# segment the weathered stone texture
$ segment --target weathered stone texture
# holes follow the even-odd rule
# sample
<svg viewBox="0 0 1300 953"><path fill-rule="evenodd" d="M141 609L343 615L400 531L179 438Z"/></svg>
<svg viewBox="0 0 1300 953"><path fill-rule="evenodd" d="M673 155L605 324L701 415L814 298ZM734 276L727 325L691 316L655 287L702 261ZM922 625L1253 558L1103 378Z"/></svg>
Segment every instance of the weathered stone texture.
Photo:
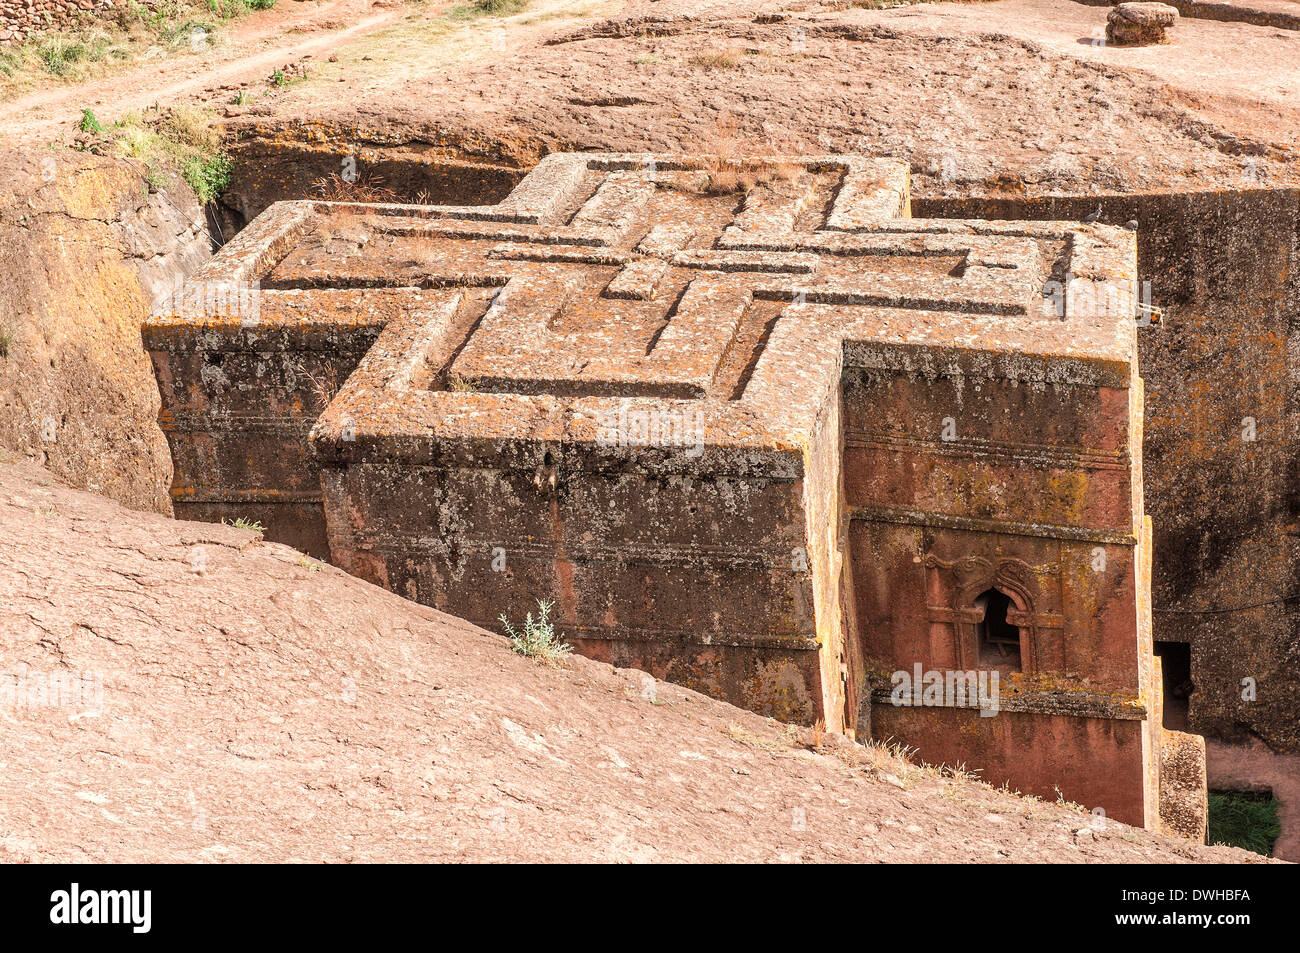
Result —
<svg viewBox="0 0 1300 953"><path fill-rule="evenodd" d="M0 368L0 445L42 464L63 479L139 509L169 511L168 482L172 473L166 444L156 425L158 392L150 362L140 346L139 328L156 294L165 293L176 276L198 268L211 254L201 206L182 182L165 195L148 193L138 167L127 161L66 150L10 150L0 168Z"/></svg>
<svg viewBox="0 0 1300 953"><path fill-rule="evenodd" d="M1300 684L1294 649L1300 639L1300 534L1300 497L1295 466L1300 422L1296 367L1300 367L1300 193L1296 189L1261 189L1049 199L972 199L922 202L926 214L1007 219L1079 219L1102 204L1105 221L1138 221L1139 272L1163 316L1159 323L1139 330L1139 349L1146 394L1143 464L1146 506L1154 525L1153 602L1156 640L1189 643L1191 655L1190 730L1240 744L1258 738L1276 752L1300 752L1300 715L1294 703Z"/></svg>
<svg viewBox="0 0 1300 953"><path fill-rule="evenodd" d="M1161 779L1160 830L1165 833L1204 843L1207 835L1208 813L1205 739L1201 736L1166 730L1161 747Z"/></svg>
<svg viewBox="0 0 1300 953"><path fill-rule="evenodd" d="M272 539L327 538L332 560L352 573L480 624L524 613L533 598L554 598L560 631L584 653L657 674L776 717L918 742L922 756L986 769L987 779L1103 807L1116 820L1156 825L1160 732L1153 720L1149 553L1141 485L1142 390L1136 364L1134 236L1122 229L1084 224L911 220L906 166L845 155L750 164L689 157L550 155L498 206L448 207L281 203L260 217L196 280L260 281L255 320L185 306L146 325L175 456L177 513L235 514L260 505ZM1003 715L989 719L962 703L910 709L867 701L894 669L980 669L984 591L1007 595L1021 661L1004 671ZM322 413L305 391L339 341L338 390ZM272 421L273 439L238 443L247 420Z"/></svg>
<svg viewBox="0 0 1300 953"><path fill-rule="evenodd" d="M1168 32L1178 19L1179 13L1176 8L1160 2L1123 2L1114 7L1107 16L1106 35L1108 42L1117 45L1149 45L1169 42Z"/></svg>

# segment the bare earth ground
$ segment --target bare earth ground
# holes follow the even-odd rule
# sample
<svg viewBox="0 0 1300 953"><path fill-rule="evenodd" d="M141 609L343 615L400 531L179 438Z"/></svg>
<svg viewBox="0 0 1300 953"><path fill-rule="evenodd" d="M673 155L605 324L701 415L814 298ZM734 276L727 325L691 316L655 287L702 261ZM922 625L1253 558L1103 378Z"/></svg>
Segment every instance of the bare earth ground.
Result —
<svg viewBox="0 0 1300 953"><path fill-rule="evenodd" d="M1300 33L1205 21L1180 23L1176 43L1160 52L1095 48L1084 41L1104 25L1106 10L1059 0L1006 0L993 4L912 6L885 11L808 9L776 23L754 23L756 11L776 4L662 2L629 3L624 12L632 19L559 32L547 44L459 73L389 81L346 103L329 103L311 83L290 92L268 122L336 122L341 127L424 125L558 147L676 151L686 145L709 147L729 123L744 150L858 151L907 157L923 191L962 194L978 189L1076 192L1248 185L1294 177L1300 126L1295 105L1300 88ZM708 65L719 49L733 53L734 65Z"/></svg>
<svg viewBox="0 0 1300 953"><path fill-rule="evenodd" d="M648 676L577 657L554 669L513 654L502 638L403 599L235 527L185 522L129 511L94 494L63 488L30 464L0 464L0 664L11 698L19 675L27 706L0 705L5 745L0 757L0 861L350 861L459 860L1254 862L1262 859L1234 849L1204 847L1111 823L1096 831L1088 814L923 771L840 738L816 738ZM102 704L49 705L34 688L58 671L102 677Z"/></svg>
<svg viewBox="0 0 1300 953"><path fill-rule="evenodd" d="M225 108L236 85L258 89L257 103L232 122L233 129L327 127L338 137L429 138L432 131L467 140L494 140L526 161L555 148L674 150L720 144L758 150L856 150L907 157L924 193L968 194L977 190L1049 192L1238 187L1300 180L1300 31L1183 18L1170 45L1133 49L1100 47L1107 9L1064 0L1027 0L909 5L876 12L809 0L536 0L517 16L455 20L450 2L377 7L366 0L303 4L285 1L254 17L214 50L143 65L88 88L54 88L0 105L0 127L12 138L63 135L87 103L98 102L124 110L175 98L200 99ZM292 62L308 62L308 79L284 89L266 88L269 70Z"/></svg>
<svg viewBox="0 0 1300 953"><path fill-rule="evenodd" d="M444 68L490 55L499 57L537 35L552 32L558 24L622 6L616 1L576 3L571 0L532 0L525 14L510 19L512 31L502 44L496 18L452 22L446 15L460 4L451 0L281 0L272 8L227 25L207 48L196 52L185 48L157 56L146 51L128 66L90 83L56 84L11 96L0 102L0 130L10 142L50 139L69 134L85 107L105 111L105 118L115 118L120 113L178 101L208 102L219 106L229 101L226 88L249 87L268 88L267 79L275 68L316 59L312 67L323 67L332 51L353 47L358 64L377 36L384 47L396 35L419 38L427 56L413 56L404 74Z"/></svg>
<svg viewBox="0 0 1300 953"><path fill-rule="evenodd" d="M432 40L407 25L339 51L337 63L319 64L310 80L268 98L231 123L234 130L330 126L341 138L377 130L384 137L494 139L523 155L561 148L652 150L732 146L745 151L860 151L908 158L922 193L1126 191L1167 188L1246 187L1296 180L1300 149L1300 32L1241 24L1185 19L1169 46L1127 49L1091 45L1102 34L1107 10L1062 0L1001 0L995 3L914 5L879 11L751 0L632 0L606 19L521 26L511 17L499 31L518 40L463 61L459 33Z"/></svg>

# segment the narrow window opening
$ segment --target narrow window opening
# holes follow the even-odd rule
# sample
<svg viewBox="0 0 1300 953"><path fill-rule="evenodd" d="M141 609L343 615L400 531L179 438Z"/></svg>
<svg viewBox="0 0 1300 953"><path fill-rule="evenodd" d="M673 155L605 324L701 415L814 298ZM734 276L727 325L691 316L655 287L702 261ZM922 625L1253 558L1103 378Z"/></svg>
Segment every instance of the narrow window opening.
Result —
<svg viewBox="0 0 1300 953"><path fill-rule="evenodd" d="M1163 706L1163 727L1169 730L1186 731L1188 727L1190 696L1195 690L1191 675L1190 643L1157 640L1154 644L1155 654L1161 659Z"/></svg>
<svg viewBox="0 0 1300 953"><path fill-rule="evenodd" d="M1017 671L1021 670L1020 629L1007 621L1007 614L1012 605L1010 597L996 588L990 588L975 599L976 607L983 610L983 619L977 624L978 658L981 667L1006 671Z"/></svg>

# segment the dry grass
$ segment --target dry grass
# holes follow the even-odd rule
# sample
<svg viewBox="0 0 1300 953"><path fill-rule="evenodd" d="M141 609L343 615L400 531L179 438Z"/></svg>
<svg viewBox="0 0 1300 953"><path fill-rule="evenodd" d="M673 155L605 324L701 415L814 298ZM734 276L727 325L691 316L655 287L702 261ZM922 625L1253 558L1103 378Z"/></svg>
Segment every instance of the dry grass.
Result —
<svg viewBox="0 0 1300 953"><path fill-rule="evenodd" d="M688 63L707 70L732 69L738 66L744 61L747 52L741 47L731 46L718 50L709 51L694 55L688 58Z"/></svg>
<svg viewBox="0 0 1300 953"><path fill-rule="evenodd" d="M737 123L733 117L725 116L717 122L711 132L691 146L687 151L706 157L699 176L684 178L677 187L696 194L721 195L747 191L757 185L795 180L803 171L802 166L793 158L815 152L804 141L792 138L742 136L739 132Z"/></svg>
<svg viewBox="0 0 1300 953"><path fill-rule="evenodd" d="M320 178L313 183L312 192L319 199L329 202L352 203L399 203L401 198L394 191L382 185L382 179L374 176L368 177L360 176L352 181L335 172L329 176Z"/></svg>

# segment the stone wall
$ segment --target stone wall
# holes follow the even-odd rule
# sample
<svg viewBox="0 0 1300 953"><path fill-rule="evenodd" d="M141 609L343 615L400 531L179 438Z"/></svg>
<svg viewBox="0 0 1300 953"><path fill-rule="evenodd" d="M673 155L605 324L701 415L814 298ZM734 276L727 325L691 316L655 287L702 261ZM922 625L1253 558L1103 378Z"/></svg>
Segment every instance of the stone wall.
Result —
<svg viewBox="0 0 1300 953"><path fill-rule="evenodd" d="M1263 188L1254 190L1037 199L915 199L916 214L1001 219L1079 219L1102 205L1104 222L1138 221L1139 276L1151 283L1154 304L1163 309L1163 321L1139 332L1140 372L1146 383L1144 470L1147 511L1154 523L1155 640L1191 643L1193 693L1190 699L1190 730L1237 743L1259 737L1275 751L1300 752L1300 722L1293 700L1300 689L1300 661L1295 654L1300 627L1300 510L1296 462L1300 416L1295 388L1300 352L1300 190Z"/></svg>
<svg viewBox="0 0 1300 953"><path fill-rule="evenodd" d="M233 166L231 183L218 201L230 234L243 227L276 201L319 196L318 184L329 179L341 191L349 182L358 186L358 193L371 189L372 197L356 196L360 200L380 201L373 192L389 192L405 201L459 205L493 204L503 199L541 157L531 150L512 151L505 142L466 140L457 134L430 134L428 142L406 139L384 130L351 129L304 120L287 134L281 127L263 128L245 119L237 134L228 139Z"/></svg>
<svg viewBox="0 0 1300 953"><path fill-rule="evenodd" d="M16 43L41 33L72 27L96 20L115 19L119 10L125 7L127 0L0 0L0 43ZM144 5L151 5L149 0L144 0Z"/></svg>

